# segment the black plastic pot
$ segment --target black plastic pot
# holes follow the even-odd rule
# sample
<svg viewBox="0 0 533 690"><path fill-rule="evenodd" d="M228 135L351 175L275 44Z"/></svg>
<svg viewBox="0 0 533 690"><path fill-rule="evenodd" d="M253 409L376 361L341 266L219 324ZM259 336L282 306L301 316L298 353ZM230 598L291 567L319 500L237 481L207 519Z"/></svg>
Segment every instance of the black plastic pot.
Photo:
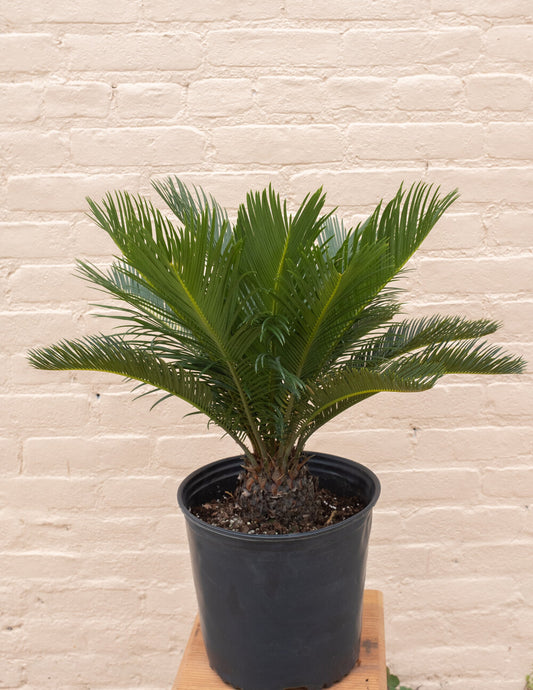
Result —
<svg viewBox="0 0 533 690"><path fill-rule="evenodd" d="M205 502L234 488L242 457L227 458L208 465L190 474L182 483L178 492L178 502L185 514L202 631L210 664L223 680L242 690L285 690L305 687L309 690L318 690L339 680L351 670L358 658L361 629L362 601L372 509L380 493L379 481L373 473L362 465L332 455L307 453L309 470L318 476L322 485L342 495L360 494L367 504L364 510L342 522L313 532L284 535L247 535L208 525L191 514L188 507Z"/></svg>

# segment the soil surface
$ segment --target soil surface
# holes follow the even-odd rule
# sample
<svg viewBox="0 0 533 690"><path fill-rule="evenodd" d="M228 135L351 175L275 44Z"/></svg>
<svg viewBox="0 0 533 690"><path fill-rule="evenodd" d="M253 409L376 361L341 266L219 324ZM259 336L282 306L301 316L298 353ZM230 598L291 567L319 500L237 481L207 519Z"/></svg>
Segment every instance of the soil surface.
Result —
<svg viewBox="0 0 533 690"><path fill-rule="evenodd" d="M361 511L366 506L358 496L350 497L337 496L325 488L317 487L314 499L313 516L303 510L296 514L281 516L266 515L255 517L249 515L243 516L247 511L242 508L234 493L227 492L221 497L191 508L191 512L200 519L212 525L233 531L250 534L287 534L313 531L342 521Z"/></svg>

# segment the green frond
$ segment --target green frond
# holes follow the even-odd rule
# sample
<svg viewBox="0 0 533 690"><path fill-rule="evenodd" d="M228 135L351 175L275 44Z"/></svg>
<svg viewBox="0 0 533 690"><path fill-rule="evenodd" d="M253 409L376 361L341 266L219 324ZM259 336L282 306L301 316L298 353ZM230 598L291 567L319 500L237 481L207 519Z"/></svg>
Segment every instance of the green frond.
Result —
<svg viewBox="0 0 533 690"><path fill-rule="evenodd" d="M460 340L472 340L495 332L500 325L496 322L488 319L470 320L456 316L451 317L435 315L430 317L407 320L390 324L382 334L358 342L353 349L350 360L350 366L360 366L377 367L382 366L388 361L401 355L423 347Z"/></svg>
<svg viewBox="0 0 533 690"><path fill-rule="evenodd" d="M501 347L476 340L457 343L450 343L446 342L430 345L419 352L401 357L390 364L385 370L395 372L401 375L404 368L424 370L440 370L443 374L516 374L523 373L525 366L525 361L521 358L506 354Z"/></svg>
<svg viewBox="0 0 533 690"><path fill-rule="evenodd" d="M443 196L440 195L440 187L436 188L427 183L419 182L414 184L406 191L401 186L395 197L382 208L381 202L365 224L363 224L357 234L357 241L362 244L373 243L385 240L388 246L388 254L390 262L387 272L391 277L399 272L452 203L459 197L457 189Z"/></svg>
<svg viewBox="0 0 533 690"><path fill-rule="evenodd" d="M111 372L138 381L142 395L156 391L188 401L196 411L204 413L239 443L251 464L262 459L283 467L300 452L310 435L342 411L380 392L415 392L430 389L441 376L452 373L518 373L524 369L524 361L478 339L495 332L499 324L487 319L471 320L453 316L435 316L398 321L400 288L393 282L428 233L457 196L457 191L442 195L439 189L421 182L399 190L390 202L380 202L365 221L349 229L333 214L324 212L325 196L321 188L306 196L293 214L272 187L248 194L233 225L224 209L202 190L173 177L152 183L156 192L168 208L168 216L143 197L121 192L106 195L100 203L89 200L91 218L113 239L119 251L112 265L104 269L80 260L77 272L111 299L100 306L102 314L116 320L117 335L90 337L30 351L29 362L41 369L81 369Z"/></svg>
<svg viewBox="0 0 533 690"><path fill-rule="evenodd" d="M407 366L404 371L382 372L362 368L350 369L344 369L330 376L320 383L310 396L310 403L315 409L310 419L333 405L379 392L419 392L431 388L436 380L434 375L428 375L421 367L420 375L416 376L412 368L408 373Z"/></svg>
<svg viewBox="0 0 533 690"><path fill-rule="evenodd" d="M143 349L130 345L120 337L115 336L99 335L76 340L64 340L50 347L33 349L28 352L28 359L35 368L53 370L86 370L113 373L148 384L159 390L165 391L185 400L209 416L213 414L213 407L214 396L212 390L205 384L179 366L171 364Z"/></svg>
<svg viewBox="0 0 533 690"><path fill-rule="evenodd" d="M404 372L381 372L370 369L358 368L351 369L347 368L330 375L311 389L307 402L295 406L295 417L297 426L293 425L291 430L295 438L299 438L302 445L312 433L342 412L356 404L380 392L420 392L432 388L440 376L433 373L421 371L416 376L414 370L406 366Z"/></svg>
<svg viewBox="0 0 533 690"><path fill-rule="evenodd" d="M115 302L111 304L98 305L105 311L100 316L110 316L116 319L120 318L121 312L126 320L142 319L143 323L152 322L153 326L165 333L173 334L183 328L181 323L166 301L158 295L135 269L123 261L117 261L105 272L88 262L78 261L78 267L77 274L114 298ZM112 313L105 314L106 310Z"/></svg>
<svg viewBox="0 0 533 690"><path fill-rule="evenodd" d="M198 223L204 216L213 228L215 237L223 235L229 238L231 234L227 212L218 203L211 195L207 196L203 189L193 186L186 186L178 177L174 176L165 179L152 181L152 186L178 219L185 225Z"/></svg>
<svg viewBox="0 0 533 690"><path fill-rule="evenodd" d="M298 320L298 336L293 339L294 349L285 351L285 357L297 375L305 379L312 378L331 361L332 354L339 351L339 344L345 340L362 310L375 299L398 273L457 195L455 191L443 198L429 185L418 183L406 192L401 188L393 200L383 208L381 202L368 219L352 230L346 231L343 225L331 219L322 232L323 252L308 253L307 268L295 276L296 285L301 285L301 295L292 298Z"/></svg>
<svg viewBox="0 0 533 690"><path fill-rule="evenodd" d="M256 296L255 308L261 308L269 313L277 313L283 303L291 293L291 284L294 274L299 271L302 259L312 250L325 218L320 215L325 199L321 189L306 197L293 217L287 212L286 202L282 203L279 197L270 186L262 192L249 193L245 203L240 206L235 227L235 235L243 244L241 271L250 277L250 285Z"/></svg>

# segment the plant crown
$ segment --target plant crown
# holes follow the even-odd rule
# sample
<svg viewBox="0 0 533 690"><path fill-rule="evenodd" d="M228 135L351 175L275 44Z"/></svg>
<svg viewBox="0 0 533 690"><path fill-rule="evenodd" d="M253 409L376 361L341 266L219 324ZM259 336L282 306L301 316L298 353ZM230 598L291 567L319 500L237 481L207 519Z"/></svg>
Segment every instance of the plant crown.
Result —
<svg viewBox="0 0 533 690"><path fill-rule="evenodd" d="M401 319L395 278L438 220L457 197L456 190L446 195L424 182L400 189L388 204L381 202L367 220L349 229L333 214L324 212L325 196L321 189L307 196L293 215L272 188L248 193L234 223L213 198L173 177L152 184L175 218L166 215L145 198L121 192L107 195L100 204L88 199L92 218L114 241L120 253L107 271L85 261L77 262L80 275L114 298L103 306L103 314L119 320L117 332L67 340L29 352L30 363L40 369L104 371L135 379L144 390L182 398L215 423L240 445L249 467L287 472L301 463L302 451L311 435L338 414L380 392L414 392L430 389L444 374L504 374L521 372L524 362L479 339L495 331L500 324L488 319L470 320L457 316L437 316Z"/></svg>

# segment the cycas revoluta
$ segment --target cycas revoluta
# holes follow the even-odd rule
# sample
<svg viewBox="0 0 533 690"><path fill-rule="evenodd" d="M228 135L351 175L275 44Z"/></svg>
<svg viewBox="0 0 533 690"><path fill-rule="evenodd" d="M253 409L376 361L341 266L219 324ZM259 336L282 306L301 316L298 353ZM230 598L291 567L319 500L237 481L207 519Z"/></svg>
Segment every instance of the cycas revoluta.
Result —
<svg viewBox="0 0 533 690"><path fill-rule="evenodd" d="M388 204L380 203L366 221L349 230L333 215L323 212L325 197L321 189L307 196L293 215L272 188L248 194L233 224L223 209L200 189L188 188L177 177L154 183L154 188L175 216L173 222L148 200L125 193L108 194L100 205L89 199L92 219L111 236L122 254L106 272L80 260L79 273L116 299L104 312L120 321L118 334L92 336L31 351L28 358L37 369L97 370L119 374L170 396L180 397L211 419L239 444L245 457L248 489L257 483L278 488L286 482L297 488L304 446L314 432L342 411L382 391L413 392L430 389L445 373L509 374L522 372L525 362L479 339L499 328L495 321L443 316L399 320L398 289L390 285L437 221L457 197L457 191L442 195L430 185L419 183L404 191L402 187Z"/></svg>

